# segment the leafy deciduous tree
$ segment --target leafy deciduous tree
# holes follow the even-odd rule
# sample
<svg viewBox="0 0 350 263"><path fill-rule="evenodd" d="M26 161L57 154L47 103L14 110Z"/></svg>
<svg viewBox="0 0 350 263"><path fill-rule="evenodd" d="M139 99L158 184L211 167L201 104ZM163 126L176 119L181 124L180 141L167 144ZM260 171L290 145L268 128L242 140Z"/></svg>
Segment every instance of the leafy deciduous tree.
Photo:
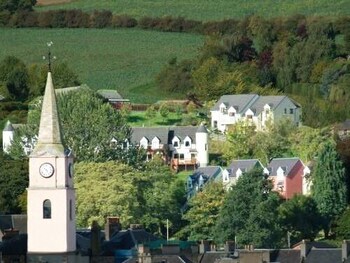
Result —
<svg viewBox="0 0 350 263"><path fill-rule="evenodd" d="M197 193L193 198L189 200L189 207L188 211L184 214L183 218L188 221L186 232L189 232L189 240L212 240L214 236L214 227L221 207L224 201L226 194L221 183L216 182L212 182L205 186L203 190Z"/></svg>
<svg viewBox="0 0 350 263"><path fill-rule="evenodd" d="M257 247L271 248L278 247L281 241L282 233L278 220L278 214L277 210L281 201L278 193L271 191L272 187L271 183L264 175L262 170L257 169L244 174L238 179L237 183L228 194L225 200L217 221L215 231L216 235L216 239L222 242L226 240L237 240L238 244L253 244Z"/></svg>

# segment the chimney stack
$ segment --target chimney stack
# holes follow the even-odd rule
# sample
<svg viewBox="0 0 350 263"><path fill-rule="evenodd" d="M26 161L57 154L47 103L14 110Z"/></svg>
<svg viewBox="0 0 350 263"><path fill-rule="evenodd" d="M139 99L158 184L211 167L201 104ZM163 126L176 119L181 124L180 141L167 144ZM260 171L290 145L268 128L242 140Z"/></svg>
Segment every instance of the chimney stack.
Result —
<svg viewBox="0 0 350 263"><path fill-rule="evenodd" d="M342 245L342 260L344 260L344 261L348 258L350 250L350 240L343 240Z"/></svg>
<svg viewBox="0 0 350 263"><path fill-rule="evenodd" d="M308 253L311 248L311 245L309 240L302 240L301 244L300 245L300 255L301 259L306 259L306 257Z"/></svg>
<svg viewBox="0 0 350 263"><path fill-rule="evenodd" d="M100 249L100 228L96 220L92 222L91 231L91 254L94 255L99 255Z"/></svg>
<svg viewBox="0 0 350 263"><path fill-rule="evenodd" d="M210 251L210 241L206 240L201 240L201 242L199 248L199 252L200 254L204 254L205 252Z"/></svg>
<svg viewBox="0 0 350 263"><path fill-rule="evenodd" d="M105 227L105 237L106 241L109 241L112 236L115 232L117 232L121 230L121 226L120 222L119 217L107 217L107 221Z"/></svg>

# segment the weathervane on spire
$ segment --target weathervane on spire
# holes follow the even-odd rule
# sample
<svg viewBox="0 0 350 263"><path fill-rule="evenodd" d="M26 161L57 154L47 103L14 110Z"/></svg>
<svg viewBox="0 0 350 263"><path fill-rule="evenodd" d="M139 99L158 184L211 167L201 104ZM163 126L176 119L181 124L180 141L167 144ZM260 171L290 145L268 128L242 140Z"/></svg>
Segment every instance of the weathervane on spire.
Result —
<svg viewBox="0 0 350 263"><path fill-rule="evenodd" d="M51 71L51 67L52 59L56 59L56 57L55 56L51 57L51 49L50 49L53 44L53 42L52 41L48 42L47 41L48 51L48 55L47 57L43 56L44 61L46 59L48 59L48 67L50 73Z"/></svg>

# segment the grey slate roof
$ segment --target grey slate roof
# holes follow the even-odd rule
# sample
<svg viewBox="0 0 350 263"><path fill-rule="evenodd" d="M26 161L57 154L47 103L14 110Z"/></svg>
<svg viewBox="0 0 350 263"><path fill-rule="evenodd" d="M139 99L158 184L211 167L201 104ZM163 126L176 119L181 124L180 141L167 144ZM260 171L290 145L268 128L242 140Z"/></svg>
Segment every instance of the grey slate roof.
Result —
<svg viewBox="0 0 350 263"><path fill-rule="evenodd" d="M160 238L158 238L150 233L149 233L143 229L130 229L126 230L122 230L113 235L109 241L105 241L102 246L103 253L106 255L110 254L114 255L114 250L119 249L124 249L128 250L134 248L139 244L143 244L152 241L158 240Z"/></svg>
<svg viewBox="0 0 350 263"><path fill-rule="evenodd" d="M324 249L312 248L309 252L306 257L305 263L329 263L342 262L342 252L340 248L330 248Z"/></svg>
<svg viewBox="0 0 350 263"><path fill-rule="evenodd" d="M7 229L11 229L12 228L20 231L20 233L27 233L27 215L24 215L21 214L17 215L0 215L0 230L3 231Z"/></svg>
<svg viewBox="0 0 350 263"><path fill-rule="evenodd" d="M253 104L250 108L253 110L256 115L259 115L263 110L265 105L268 103L272 110L273 110L285 99L289 99L288 97L284 96L259 96L259 97Z"/></svg>
<svg viewBox="0 0 350 263"><path fill-rule="evenodd" d="M115 90L99 89L101 90L97 90L97 93L101 95L102 97L111 101L130 101L127 99L125 99Z"/></svg>
<svg viewBox="0 0 350 263"><path fill-rule="evenodd" d="M200 175L208 179L215 179L222 171L221 167L219 166L209 166L205 167L201 167L197 168L191 176L192 179L199 178Z"/></svg>
<svg viewBox="0 0 350 263"><path fill-rule="evenodd" d="M195 143L196 136L195 135L197 131L198 127L194 126L176 126L172 127L133 127L132 130L131 143L138 144L143 137L147 138L150 143L154 137L160 138L160 143L165 144L170 144L173 138L176 136L182 141L183 141L187 135L191 138L193 143Z"/></svg>
<svg viewBox="0 0 350 263"><path fill-rule="evenodd" d="M338 128L341 130L350 130L350 119L348 119L342 123L339 124Z"/></svg>
<svg viewBox="0 0 350 263"><path fill-rule="evenodd" d="M281 249L279 250L275 250L270 252L270 262L289 263L299 263L300 261L300 250L288 249Z"/></svg>
<svg viewBox="0 0 350 263"><path fill-rule="evenodd" d="M259 96L255 94L242 94L238 95L223 95L213 107L211 110L214 111L218 111L221 104L224 103L228 109L232 106L235 108L238 113L242 113L243 112L250 107L250 106Z"/></svg>
<svg viewBox="0 0 350 263"><path fill-rule="evenodd" d="M271 160L267 167L270 176L276 176L277 174L277 169L280 167L285 170L285 174L287 177L293 168L300 160L298 157L293 157L291 158L275 158Z"/></svg>
<svg viewBox="0 0 350 263"><path fill-rule="evenodd" d="M290 100L297 108L300 107L296 102L286 96L282 96L278 95L274 96L261 96L254 94L243 94L239 95L223 95L214 106L211 110L214 111L218 111L220 106L223 102L228 110L232 105L238 113L244 113L247 109L251 109L255 115L259 115L262 112L265 105L269 104L272 110L276 109L280 103L284 100Z"/></svg>
<svg viewBox="0 0 350 263"><path fill-rule="evenodd" d="M204 127L206 126L202 124L198 127L197 132L198 133L208 133L208 131L206 127Z"/></svg>
<svg viewBox="0 0 350 263"><path fill-rule="evenodd" d="M259 166L262 168L263 168L261 164L258 159L247 159L243 160L243 159L241 160L233 160L227 169L229 173L229 176L235 177L238 169L242 170L242 172L248 172L253 168L257 166Z"/></svg>

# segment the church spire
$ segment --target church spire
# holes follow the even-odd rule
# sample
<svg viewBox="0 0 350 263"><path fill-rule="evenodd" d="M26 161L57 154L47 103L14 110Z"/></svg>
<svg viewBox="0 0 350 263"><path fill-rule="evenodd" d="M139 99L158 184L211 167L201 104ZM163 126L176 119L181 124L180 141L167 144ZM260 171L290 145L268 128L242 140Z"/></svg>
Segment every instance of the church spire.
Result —
<svg viewBox="0 0 350 263"><path fill-rule="evenodd" d="M58 114L55 92L52 80L51 72L48 72L46 85L43 99L38 140L37 144L34 149L32 155L40 155L63 156L64 154L64 149L61 138L61 133Z"/></svg>

